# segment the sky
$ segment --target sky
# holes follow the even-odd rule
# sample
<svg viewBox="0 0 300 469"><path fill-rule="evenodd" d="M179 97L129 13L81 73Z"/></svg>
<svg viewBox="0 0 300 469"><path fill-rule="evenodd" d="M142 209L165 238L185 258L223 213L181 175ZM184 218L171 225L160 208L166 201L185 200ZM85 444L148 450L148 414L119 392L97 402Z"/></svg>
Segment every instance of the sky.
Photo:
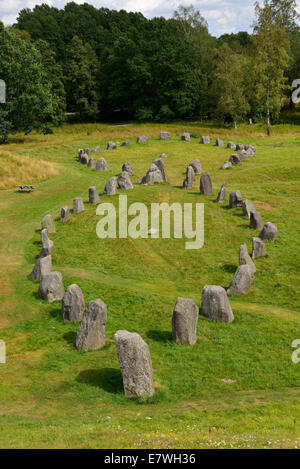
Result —
<svg viewBox="0 0 300 469"><path fill-rule="evenodd" d="M88 3L98 7L105 7L118 10L123 9L129 11L141 11L148 19L157 16L163 16L167 18L171 17L175 9L181 4L186 6L193 4L201 13L208 23L210 33L217 36L227 33L243 31L250 31L254 18L254 0L74 0L77 4ZM6 25L14 23L20 10L24 8L28 8L32 9L35 5L44 3L61 9L69 0L0 0L0 19Z"/></svg>

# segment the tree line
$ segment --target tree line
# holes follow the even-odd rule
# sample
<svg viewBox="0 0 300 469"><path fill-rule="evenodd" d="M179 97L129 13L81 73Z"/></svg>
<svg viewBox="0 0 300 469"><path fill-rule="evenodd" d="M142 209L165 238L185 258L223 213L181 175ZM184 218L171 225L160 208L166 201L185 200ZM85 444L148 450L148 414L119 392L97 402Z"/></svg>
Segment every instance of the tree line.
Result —
<svg viewBox="0 0 300 469"><path fill-rule="evenodd" d="M295 0L264 0L264 4L254 3L255 21L252 34L241 32L215 38L209 33L207 22L194 7L179 7L171 19L159 18L147 19L140 13L119 12L103 8L98 9L86 3L79 5L73 2L60 9L43 4L20 12L15 25L6 28L0 22L0 78L8 84L6 104L0 104L0 133L5 141L10 133L19 130L26 132L37 129L45 133L51 132L53 127L62 124L69 113L80 121L113 120L169 121L173 119L214 119L235 124L250 119L254 122L265 118L268 132L279 115L283 98L291 96L291 82L300 76L300 31Z"/></svg>

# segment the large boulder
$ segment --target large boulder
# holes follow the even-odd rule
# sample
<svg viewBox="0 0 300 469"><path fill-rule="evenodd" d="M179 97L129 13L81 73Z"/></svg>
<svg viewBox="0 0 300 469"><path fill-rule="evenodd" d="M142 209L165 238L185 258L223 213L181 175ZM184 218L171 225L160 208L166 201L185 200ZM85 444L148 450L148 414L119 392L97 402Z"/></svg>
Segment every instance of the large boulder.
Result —
<svg viewBox="0 0 300 469"><path fill-rule="evenodd" d="M195 175L194 170L192 166L188 166L186 172L186 178L183 183L183 188L190 189L194 188L193 187L194 179Z"/></svg>
<svg viewBox="0 0 300 469"><path fill-rule="evenodd" d="M262 218L259 212L254 211L251 211L250 216L250 228L256 230L262 230L263 226L263 223Z"/></svg>
<svg viewBox="0 0 300 469"><path fill-rule="evenodd" d="M69 322L76 321L81 321L83 316L84 306L84 299L82 291L78 285L74 284L67 287L66 291L64 294L62 302L62 317L64 322L71 321Z"/></svg>
<svg viewBox="0 0 300 469"><path fill-rule="evenodd" d="M190 167L191 165L193 169L195 174L198 175L200 175L202 172L202 167L200 162L199 159L197 159L193 160L190 164Z"/></svg>
<svg viewBox="0 0 300 469"><path fill-rule="evenodd" d="M105 345L105 327L107 319L107 305L100 299L90 302L87 307L83 314L82 321L80 326L77 331L76 338L76 347L78 351L82 351L95 350L100 348Z"/></svg>
<svg viewBox="0 0 300 469"><path fill-rule="evenodd" d="M84 211L85 209L84 203L82 198L78 197L78 198L73 199L73 212L74 214L78 214Z"/></svg>
<svg viewBox="0 0 300 469"><path fill-rule="evenodd" d="M133 174L133 170L132 166L130 162L125 162L122 167L122 171L124 172L125 170L131 177Z"/></svg>
<svg viewBox="0 0 300 469"><path fill-rule="evenodd" d="M109 167L105 159L105 158L101 157L103 158L98 159L97 163L96 164L96 171L108 171L109 169Z"/></svg>
<svg viewBox="0 0 300 469"><path fill-rule="evenodd" d="M173 313L172 323L173 339L178 345L185 345L183 344L193 345L197 342L197 326L199 314L199 308L193 300L179 297L177 300Z"/></svg>
<svg viewBox="0 0 300 469"><path fill-rule="evenodd" d="M159 183L163 182L163 176L159 168L153 163L152 163L149 170L144 178L142 178L142 183L150 184L155 183Z"/></svg>
<svg viewBox="0 0 300 469"><path fill-rule="evenodd" d="M239 165L241 162L239 155L235 154L233 154L231 155L229 160L232 165Z"/></svg>
<svg viewBox="0 0 300 469"><path fill-rule="evenodd" d="M55 224L53 219L51 215L49 214L48 214L43 218L42 223L42 229L47 229L48 234L55 233L56 233Z"/></svg>
<svg viewBox="0 0 300 469"><path fill-rule="evenodd" d="M227 296L226 292L223 287L217 286L209 285L205 286L202 292L202 312L203 316L213 320L228 323L234 322L234 317L229 300Z"/></svg>
<svg viewBox="0 0 300 469"><path fill-rule="evenodd" d="M40 297L50 303L62 300L64 294L64 290L62 276L61 272L52 272L47 275L43 277L42 281L39 287L39 293Z"/></svg>
<svg viewBox="0 0 300 469"><path fill-rule="evenodd" d="M118 177L118 185L120 189L128 190L134 188L132 182L131 182L129 173L125 171L122 171Z"/></svg>
<svg viewBox="0 0 300 469"><path fill-rule="evenodd" d="M160 140L170 140L170 136L168 132L164 131L163 131L161 132L160 133Z"/></svg>
<svg viewBox="0 0 300 469"><path fill-rule="evenodd" d="M185 132L185 134L184 132L181 136L181 140L184 141L190 141L190 133Z"/></svg>
<svg viewBox="0 0 300 469"><path fill-rule="evenodd" d="M200 192L201 194L210 195L214 192L213 191L211 179L208 173L205 173L201 176L200 181Z"/></svg>
<svg viewBox="0 0 300 469"><path fill-rule="evenodd" d="M219 203L224 203L226 198L226 183L225 181L222 185L217 197L217 200L215 200Z"/></svg>
<svg viewBox="0 0 300 469"><path fill-rule="evenodd" d="M263 240L264 241L268 241L274 242L276 238L278 230L276 226L273 223L269 222L265 224L260 234L259 233L259 238Z"/></svg>
<svg viewBox="0 0 300 469"><path fill-rule="evenodd" d="M238 190L239 191L235 191L230 194L229 202L229 206L231 209L239 207L243 207L242 206L243 201L241 192Z"/></svg>
<svg viewBox="0 0 300 469"><path fill-rule="evenodd" d="M139 334L120 330L115 335L116 348L121 370L125 395L128 397L137 397L152 396L154 393L154 388L152 364L151 358L148 346L140 336Z"/></svg>
<svg viewBox="0 0 300 469"><path fill-rule="evenodd" d="M117 146L114 142L110 141L107 143L107 150L114 150L118 147Z"/></svg>
<svg viewBox="0 0 300 469"><path fill-rule="evenodd" d="M41 280L47 275L51 273L52 267L52 259L51 254L47 256L38 258L33 269L33 270L30 275L34 280Z"/></svg>
<svg viewBox="0 0 300 469"><path fill-rule="evenodd" d="M210 144L210 137L206 136L202 136L200 142L202 144Z"/></svg>
<svg viewBox="0 0 300 469"><path fill-rule="evenodd" d="M89 186L89 203L95 205L99 204L100 202L100 198L97 190L95 186L91 186L90 188Z"/></svg>
<svg viewBox="0 0 300 469"><path fill-rule="evenodd" d="M107 195L116 195L117 193L117 178L115 177L111 177L107 182L104 189L104 194Z"/></svg>
<svg viewBox="0 0 300 469"><path fill-rule="evenodd" d="M239 265L248 265L251 269L254 275L256 272L256 267L248 252L248 249L246 244L244 244L240 246L239 257Z"/></svg>
<svg viewBox="0 0 300 469"><path fill-rule="evenodd" d="M233 279L232 279L231 283L227 292L229 294L244 295L248 294L254 281L254 275L252 270L248 264L246 264L238 267Z"/></svg>
<svg viewBox="0 0 300 469"><path fill-rule="evenodd" d="M140 136L137 138L137 143L146 143L148 141L148 137L144 135Z"/></svg>
<svg viewBox="0 0 300 469"><path fill-rule="evenodd" d="M70 212L68 206L65 206L61 208L61 216L60 221L61 223L65 223L69 220L70 216Z"/></svg>
<svg viewBox="0 0 300 469"><path fill-rule="evenodd" d="M215 146L219 147L223 147L224 145L223 139L222 141L219 137L218 139L217 137Z"/></svg>
<svg viewBox="0 0 300 469"><path fill-rule="evenodd" d="M243 215L249 218L250 220L251 212L255 213L256 211L256 209L254 205L250 200L246 199L243 203L242 207L243 211Z"/></svg>
<svg viewBox="0 0 300 469"><path fill-rule="evenodd" d="M168 177L163 160L161 158L157 158L153 163L154 164L157 166L161 173L163 178L163 182L168 182Z"/></svg>
<svg viewBox="0 0 300 469"><path fill-rule="evenodd" d="M258 258L266 256L267 253L265 244L260 238L256 237L252 239L252 258L253 260Z"/></svg>

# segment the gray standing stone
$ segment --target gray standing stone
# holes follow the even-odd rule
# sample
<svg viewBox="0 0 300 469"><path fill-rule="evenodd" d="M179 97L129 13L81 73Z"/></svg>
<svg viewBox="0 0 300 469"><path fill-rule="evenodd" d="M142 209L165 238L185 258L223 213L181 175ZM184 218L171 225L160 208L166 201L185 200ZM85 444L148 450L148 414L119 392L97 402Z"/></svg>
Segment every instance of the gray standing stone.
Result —
<svg viewBox="0 0 300 469"><path fill-rule="evenodd" d="M216 200L219 203L224 203L226 198L226 183L225 181L222 185Z"/></svg>
<svg viewBox="0 0 300 469"><path fill-rule="evenodd" d="M54 244L52 240L48 239L43 242L43 245L39 255L39 258L44 258L48 256L51 256ZM51 269L50 270L51 272Z"/></svg>
<svg viewBox="0 0 300 469"><path fill-rule="evenodd" d="M42 245L49 240L48 231L46 228L43 228L40 233L40 240L42 244Z"/></svg>
<svg viewBox="0 0 300 469"><path fill-rule="evenodd" d="M134 188L132 182L131 182L129 173L125 171L124 171L122 172L121 172L118 178L118 185L120 189L129 190Z"/></svg>
<svg viewBox="0 0 300 469"><path fill-rule="evenodd" d="M219 286L207 285L209 286L205 286L202 292L202 312L203 316L213 320L228 323L234 322L234 317L230 303L225 290Z"/></svg>
<svg viewBox="0 0 300 469"><path fill-rule="evenodd" d="M202 174L202 167L200 162L199 159L197 159L193 160L190 164L191 167L192 165L195 174L199 175Z"/></svg>
<svg viewBox="0 0 300 469"><path fill-rule="evenodd" d="M247 159L250 155L247 151L243 150L242 149L240 156L240 161L243 161Z"/></svg>
<svg viewBox="0 0 300 469"><path fill-rule="evenodd" d="M193 300L178 297L173 313L172 324L173 340L179 345L185 345L183 344L193 345L197 342L197 326L199 314L199 308Z"/></svg>
<svg viewBox="0 0 300 469"><path fill-rule="evenodd" d="M109 167L105 159L105 158L101 157L103 158L98 159L97 163L96 164L96 171L108 171L109 169Z"/></svg>
<svg viewBox="0 0 300 469"><path fill-rule="evenodd" d="M96 168L96 159L94 158L90 158L88 162L88 167L93 169Z"/></svg>
<svg viewBox="0 0 300 469"><path fill-rule="evenodd" d="M130 140L125 140L127 141L122 142L120 146L123 147L131 145L130 144Z"/></svg>
<svg viewBox="0 0 300 469"><path fill-rule="evenodd" d="M97 146L92 149L92 153L100 153L101 151L101 149L99 145Z"/></svg>
<svg viewBox="0 0 300 469"><path fill-rule="evenodd" d="M168 158L168 156L164 153L163 152L160 156L160 158Z"/></svg>
<svg viewBox="0 0 300 469"><path fill-rule="evenodd" d="M232 163L228 161L226 162L222 165L220 169L224 170L228 169L232 167Z"/></svg>
<svg viewBox="0 0 300 469"><path fill-rule="evenodd" d="M130 397L137 397L152 396L154 393L154 388L152 364L151 358L148 346L140 336L139 334L120 330L115 335L116 348L122 374L125 396Z"/></svg>
<svg viewBox="0 0 300 469"><path fill-rule="evenodd" d="M88 155L84 153L81 157L80 163L81 162L82 164L86 164L87 165L89 160L89 156Z"/></svg>
<svg viewBox="0 0 300 469"><path fill-rule="evenodd" d="M194 188L193 187L194 179L195 175L194 170L192 166L188 166L186 172L186 178L183 183L183 188L190 189Z"/></svg>
<svg viewBox="0 0 300 469"><path fill-rule="evenodd" d="M61 223L65 223L69 220L70 216L70 212L68 206L65 206L61 208L61 216L60 221Z"/></svg>
<svg viewBox="0 0 300 469"><path fill-rule="evenodd" d="M250 220L251 212L256 212L256 209L254 205L250 200L246 199L243 203L242 210L243 208L243 215L249 218Z"/></svg>
<svg viewBox="0 0 300 469"><path fill-rule="evenodd" d="M59 272L51 272L43 278L41 283L39 287L39 294L41 298L51 303L55 301L61 301L64 295L64 290L62 278L62 274Z"/></svg>
<svg viewBox="0 0 300 469"><path fill-rule="evenodd" d="M235 191L230 194L229 202L229 206L232 210L232 208L242 207L243 199L242 200L242 195L240 191Z"/></svg>
<svg viewBox="0 0 300 469"><path fill-rule="evenodd" d="M233 154L231 155L229 160L232 165L239 165L241 162L239 155L235 154Z"/></svg>
<svg viewBox="0 0 300 469"><path fill-rule="evenodd" d="M100 198L98 194L97 190L95 186L91 186L90 188L89 186L89 203L95 205L99 204L100 202Z"/></svg>
<svg viewBox="0 0 300 469"><path fill-rule="evenodd" d="M163 178L163 182L168 182L168 177L163 160L161 158L157 158L153 163L154 164L157 166L161 173Z"/></svg>
<svg viewBox="0 0 300 469"><path fill-rule="evenodd" d="M51 255L47 255L49 256L38 258L33 269L33 270L30 275L34 280L41 280L47 275L51 273L52 267L52 259Z"/></svg>
<svg viewBox="0 0 300 469"><path fill-rule="evenodd" d="M241 245L239 255L239 265L249 265L254 275L256 272L256 267L248 252L248 249L246 244L242 244L244 245Z"/></svg>
<svg viewBox="0 0 300 469"><path fill-rule="evenodd" d="M100 299L90 302L87 307L83 314L82 321L80 326L77 331L76 340L76 347L78 351L82 351L95 350L100 348L105 345L105 327L107 320L107 305Z"/></svg>
<svg viewBox="0 0 300 469"><path fill-rule="evenodd" d="M114 142L110 141L107 143L107 150L114 150L118 147L117 146Z"/></svg>
<svg viewBox="0 0 300 469"><path fill-rule="evenodd" d="M90 149L89 148L85 148L84 151L84 155L85 153L88 157L90 154Z"/></svg>
<svg viewBox="0 0 300 469"><path fill-rule="evenodd" d="M133 174L133 170L132 166L130 162L125 162L122 167L122 171L124 172L125 170L131 177Z"/></svg>
<svg viewBox="0 0 300 469"><path fill-rule="evenodd" d="M255 211L250 213L250 228L256 230L262 230L263 226L263 222L260 213Z"/></svg>
<svg viewBox="0 0 300 469"><path fill-rule="evenodd" d="M85 208L84 204L83 199L78 197L78 198L73 199L73 212L74 214L78 214L84 211L85 209Z"/></svg>
<svg viewBox="0 0 300 469"><path fill-rule="evenodd" d="M181 139L183 141L190 141L190 133L188 133L186 132L182 134Z"/></svg>
<svg viewBox="0 0 300 469"><path fill-rule="evenodd" d="M105 195L116 195L117 193L117 179L116 177L112 177L112 178L108 180L105 187L104 192Z"/></svg>
<svg viewBox="0 0 300 469"><path fill-rule="evenodd" d="M78 160L81 161L81 158L83 154L83 149L79 149L78 152Z"/></svg>
<svg viewBox="0 0 300 469"><path fill-rule="evenodd" d="M62 315L63 321L81 321L82 319L84 308L84 299L82 291L78 285L74 284L67 287L66 291L64 294L62 302Z"/></svg>
<svg viewBox="0 0 300 469"><path fill-rule="evenodd" d="M274 242L276 238L278 230L276 226L273 223L269 222L265 224L260 234L259 233L259 238L263 240L264 241L268 241Z"/></svg>
<svg viewBox="0 0 300 469"><path fill-rule="evenodd" d="M232 280L227 293L230 294L234 294L238 295L242 294L244 295L248 294L255 279L252 270L248 264L239 266Z"/></svg>
<svg viewBox="0 0 300 469"><path fill-rule="evenodd" d="M143 135L144 136L139 136L137 139L137 143L144 143L148 142L148 137Z"/></svg>
<svg viewBox="0 0 300 469"><path fill-rule="evenodd" d="M215 146L219 147L223 147L224 145L223 139L222 141L219 137L218 139L217 137Z"/></svg>
<svg viewBox="0 0 300 469"><path fill-rule="evenodd" d="M210 144L210 137L206 136L202 136L200 142L202 144Z"/></svg>
<svg viewBox="0 0 300 469"><path fill-rule="evenodd" d="M234 142L230 141L227 143L227 149L234 149L236 146Z"/></svg>
<svg viewBox="0 0 300 469"><path fill-rule="evenodd" d="M163 131L161 132L160 133L160 140L170 140L170 137L168 132L164 131Z"/></svg>
<svg viewBox="0 0 300 469"><path fill-rule="evenodd" d="M56 233L55 224L53 218L50 214L48 214L43 218L42 223L42 229L47 229L48 234L55 233Z"/></svg>
<svg viewBox="0 0 300 469"><path fill-rule="evenodd" d="M208 173L205 173L201 176L200 181L200 194L211 195L213 192L211 179Z"/></svg>
<svg viewBox="0 0 300 469"><path fill-rule="evenodd" d="M244 147L243 148L243 144L237 144L236 147L236 151L242 151Z"/></svg>
<svg viewBox="0 0 300 469"><path fill-rule="evenodd" d="M256 237L252 239L252 258L253 260L258 258L266 256L267 253L265 243L259 238Z"/></svg>
<svg viewBox="0 0 300 469"><path fill-rule="evenodd" d="M151 184L152 183L159 183L163 182L163 176L160 170L156 165L157 164L152 163L149 170L144 178L142 178L141 183Z"/></svg>

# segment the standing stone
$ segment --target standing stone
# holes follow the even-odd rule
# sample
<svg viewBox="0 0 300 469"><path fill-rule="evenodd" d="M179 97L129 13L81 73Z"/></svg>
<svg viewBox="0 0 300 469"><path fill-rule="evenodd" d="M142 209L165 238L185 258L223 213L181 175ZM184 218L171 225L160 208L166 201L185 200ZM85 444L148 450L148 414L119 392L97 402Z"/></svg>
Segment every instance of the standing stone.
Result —
<svg viewBox="0 0 300 469"><path fill-rule="evenodd" d="M220 169L224 170L228 169L232 167L232 163L228 161L226 162L222 165Z"/></svg>
<svg viewBox="0 0 300 469"><path fill-rule="evenodd" d="M163 152L160 156L160 158L168 158L168 156L164 153Z"/></svg>
<svg viewBox="0 0 300 469"><path fill-rule="evenodd" d="M243 148L243 144L237 144L236 147L236 151L242 151L244 147Z"/></svg>
<svg viewBox="0 0 300 469"><path fill-rule="evenodd" d="M194 170L192 166L188 166L186 172L186 178L183 183L183 188L190 189L194 188L193 187L193 184L195 175Z"/></svg>
<svg viewBox="0 0 300 469"><path fill-rule="evenodd" d="M114 335L116 344L117 352L121 370L123 381L125 396L130 397L135 397L152 396L154 393L154 389L152 363L148 346L140 336L139 334L121 330Z"/></svg>
<svg viewBox="0 0 300 469"><path fill-rule="evenodd" d="M159 183L163 182L163 176L160 170L156 165L157 164L152 163L145 177L143 178L142 179L141 183L151 184L152 183Z"/></svg>
<svg viewBox="0 0 300 469"><path fill-rule="evenodd" d="M202 135L200 142L202 144L210 144L210 137L206 136L207 137L203 136Z"/></svg>
<svg viewBox="0 0 300 469"><path fill-rule="evenodd" d="M38 258L33 269L33 270L30 275L34 280L41 280L47 275L51 273L52 267L52 259L51 255L47 255L49 256Z"/></svg>
<svg viewBox="0 0 300 469"><path fill-rule="evenodd" d="M122 172L121 172L118 178L118 185L120 189L129 190L134 188L132 182L131 182L129 173L125 171L124 171Z"/></svg>
<svg viewBox="0 0 300 469"><path fill-rule="evenodd" d="M205 286L202 292L202 312L203 316L213 320L228 323L234 322L234 317L230 303L225 290L222 287L209 285L210 286Z"/></svg>
<svg viewBox="0 0 300 469"><path fill-rule="evenodd" d="M250 213L250 228L256 230L262 230L263 226L263 222L260 213L255 211Z"/></svg>
<svg viewBox="0 0 300 469"><path fill-rule="evenodd" d="M84 299L82 291L78 285L74 284L67 287L66 291L64 294L62 302L62 317L64 322L71 321L69 322L76 321L81 321L82 319L84 308Z"/></svg>
<svg viewBox="0 0 300 469"><path fill-rule="evenodd" d="M85 153L88 157L90 154L90 149L89 148L85 148L84 151L84 155Z"/></svg>
<svg viewBox="0 0 300 469"><path fill-rule="evenodd" d="M248 294L254 281L254 275L250 266L246 264L247 265L243 265L239 266L232 280L228 290L227 293L230 294L237 294L237 295L241 294L245 295Z"/></svg>
<svg viewBox="0 0 300 469"><path fill-rule="evenodd" d="M247 151L243 150L242 149L240 156L240 161L243 161L247 159L250 155Z"/></svg>
<svg viewBox="0 0 300 469"><path fill-rule="evenodd" d="M96 168L96 159L94 158L90 158L88 162L88 167L93 169Z"/></svg>
<svg viewBox="0 0 300 469"><path fill-rule="evenodd" d="M222 185L216 200L219 203L223 203L225 202L226 194L226 182L224 182L223 185Z"/></svg>
<svg viewBox="0 0 300 469"><path fill-rule="evenodd" d="M95 186L91 186L89 189L89 203L95 205L99 204L100 202L100 198L98 194L97 190Z"/></svg>
<svg viewBox="0 0 300 469"><path fill-rule="evenodd" d="M81 157L80 163L81 162L83 164L88 164L89 158L89 157L85 152Z"/></svg>
<svg viewBox="0 0 300 469"><path fill-rule="evenodd" d="M163 178L163 182L168 182L168 177L163 160L161 158L157 158L153 163L154 164L157 166L161 173Z"/></svg>
<svg viewBox="0 0 300 469"><path fill-rule="evenodd" d="M199 308L193 300L178 297L173 313L172 323L173 339L178 345L185 345L183 344L193 345L197 342L197 326L199 314Z"/></svg>
<svg viewBox="0 0 300 469"><path fill-rule="evenodd" d="M131 177L133 174L133 170L132 166L130 162L127 162L123 164L122 169L123 173L125 170Z"/></svg>
<svg viewBox="0 0 300 469"><path fill-rule="evenodd" d="M74 199L73 200L73 212L74 214L78 214L84 211L85 209L84 203L82 198L76 198Z"/></svg>
<svg viewBox="0 0 300 469"><path fill-rule="evenodd" d="M122 142L120 146L123 147L131 145L130 144L130 140L125 140L127 141Z"/></svg>
<svg viewBox="0 0 300 469"><path fill-rule="evenodd" d="M148 141L148 137L143 135L144 136L139 136L137 139L137 143L146 143Z"/></svg>
<svg viewBox="0 0 300 469"><path fill-rule="evenodd" d="M243 203L242 210L243 208L243 215L249 218L250 220L251 212L255 213L256 211L256 209L254 205L250 200L246 199Z"/></svg>
<svg viewBox="0 0 300 469"><path fill-rule="evenodd" d="M105 187L104 192L105 195L116 195L117 193L117 179L116 177L112 177L112 178L108 180Z"/></svg>
<svg viewBox="0 0 300 469"><path fill-rule="evenodd" d="M239 265L248 265L251 269L252 273L255 274L256 272L256 267L248 252L248 249L246 244L242 244L244 245L241 245L239 255Z"/></svg>
<svg viewBox="0 0 300 469"><path fill-rule="evenodd" d="M70 216L70 212L68 206L65 206L61 208L61 215L60 222L63 223L67 222L69 220Z"/></svg>
<svg viewBox="0 0 300 469"><path fill-rule="evenodd" d="M235 154L233 154L231 155L229 160L232 165L239 165L241 162L239 155Z"/></svg>
<svg viewBox="0 0 300 469"><path fill-rule="evenodd" d="M200 175L202 172L202 167L200 162L199 159L197 159L193 160L190 164L190 167L191 165L193 169L195 174Z"/></svg>
<svg viewBox="0 0 300 469"><path fill-rule="evenodd" d="M48 239L47 240L43 242L43 245L39 255L39 258L44 258L50 255L51 257L54 244L52 240ZM51 269L50 270L51 272Z"/></svg>
<svg viewBox="0 0 300 469"><path fill-rule="evenodd" d="M42 229L47 229L48 234L55 233L56 233L55 224L53 219L51 215L49 214L48 214L43 218L42 223Z"/></svg>
<svg viewBox="0 0 300 469"><path fill-rule="evenodd" d="M259 238L263 240L264 241L268 241L274 242L276 238L278 230L276 226L273 223L269 222L265 224L260 234L259 233Z"/></svg>
<svg viewBox="0 0 300 469"><path fill-rule="evenodd" d="M92 153L100 153L101 151L101 149L99 145L97 146L92 149Z"/></svg>
<svg viewBox="0 0 300 469"><path fill-rule="evenodd" d="M182 134L181 139L183 141L190 141L190 133L188 133L186 132Z"/></svg>
<svg viewBox="0 0 300 469"><path fill-rule="evenodd" d="M160 133L160 140L170 140L170 137L168 132L164 131L163 131L161 132Z"/></svg>
<svg viewBox="0 0 300 469"><path fill-rule="evenodd" d="M81 161L81 158L83 154L83 149L79 149L78 152L78 160Z"/></svg>
<svg viewBox="0 0 300 469"><path fill-rule="evenodd" d="M252 239L252 257L253 261L254 259L266 256L267 253L265 243L259 238L256 237Z"/></svg>
<svg viewBox="0 0 300 469"><path fill-rule="evenodd" d="M39 294L41 298L51 303L55 301L61 301L64 295L64 290L62 278L62 274L59 272L52 272L47 275L43 277L42 281L39 287Z"/></svg>
<svg viewBox="0 0 300 469"><path fill-rule="evenodd" d="M227 149L234 149L235 147L235 146L234 142L230 141L229 141L227 145Z"/></svg>
<svg viewBox="0 0 300 469"><path fill-rule="evenodd" d="M42 245L49 240L48 232L49 231L45 228L41 230L40 236L40 240L42 244Z"/></svg>
<svg viewBox="0 0 300 469"><path fill-rule="evenodd" d="M87 307L83 314L82 321L80 326L77 331L76 340L76 347L78 351L82 351L95 350L100 348L105 345L105 327L107 320L107 305L100 299L90 302Z"/></svg>
<svg viewBox="0 0 300 469"><path fill-rule="evenodd" d="M211 179L208 173L204 173L201 177L200 182L200 194L211 195L213 192Z"/></svg>
<svg viewBox="0 0 300 469"><path fill-rule="evenodd" d="M232 208L242 207L242 205L243 201L242 196L240 191L235 191L230 194L229 205L229 206L232 210Z"/></svg>
<svg viewBox="0 0 300 469"><path fill-rule="evenodd" d="M223 147L224 145L223 139L222 141L219 137L218 139L217 137L215 146L219 147Z"/></svg>
<svg viewBox="0 0 300 469"><path fill-rule="evenodd" d="M117 146L114 142L110 141L107 143L107 150L114 150L118 147Z"/></svg>
<svg viewBox="0 0 300 469"><path fill-rule="evenodd" d="M108 171L109 169L109 167L105 159L105 158L101 157L103 158L98 159L97 163L96 164L96 171Z"/></svg>

